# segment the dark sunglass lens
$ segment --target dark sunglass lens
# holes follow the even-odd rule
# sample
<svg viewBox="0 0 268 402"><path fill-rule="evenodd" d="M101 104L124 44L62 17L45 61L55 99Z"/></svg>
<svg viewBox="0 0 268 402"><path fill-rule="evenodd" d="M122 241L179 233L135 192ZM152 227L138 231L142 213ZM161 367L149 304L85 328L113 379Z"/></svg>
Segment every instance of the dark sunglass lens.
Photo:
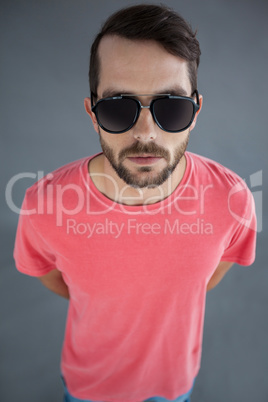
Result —
<svg viewBox="0 0 268 402"><path fill-rule="evenodd" d="M163 99L155 100L154 107L154 112L157 120L164 130L174 132L182 130L186 128L189 124L193 116L194 109L194 105L190 100L184 99L168 98Z"/></svg>
<svg viewBox="0 0 268 402"><path fill-rule="evenodd" d="M134 99L111 99L109 100L104 100L99 103L97 107L97 112L99 121L105 130L116 132L120 132L128 129L133 123L135 119L137 112L137 105Z"/></svg>

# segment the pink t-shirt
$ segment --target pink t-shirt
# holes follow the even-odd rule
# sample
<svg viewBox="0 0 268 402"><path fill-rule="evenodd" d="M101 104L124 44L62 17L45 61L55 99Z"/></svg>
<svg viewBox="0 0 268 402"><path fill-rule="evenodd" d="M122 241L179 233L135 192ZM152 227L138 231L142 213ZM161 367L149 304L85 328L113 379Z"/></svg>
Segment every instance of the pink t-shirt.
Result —
<svg viewBox="0 0 268 402"><path fill-rule="evenodd" d="M70 393L77 398L112 402L138 402L153 396L174 399L189 390L200 367L206 288L210 278L220 261L230 261L245 265L252 264L255 256L256 224L253 197L239 176L216 162L186 151L187 166L183 179L175 191L163 201L149 205L131 206L116 203L107 198L96 189L88 173L88 158L71 163L46 176L27 190L23 205L18 227L14 255L18 270L31 276L42 276L57 268L61 272L70 292L70 300L62 358L62 371Z"/></svg>

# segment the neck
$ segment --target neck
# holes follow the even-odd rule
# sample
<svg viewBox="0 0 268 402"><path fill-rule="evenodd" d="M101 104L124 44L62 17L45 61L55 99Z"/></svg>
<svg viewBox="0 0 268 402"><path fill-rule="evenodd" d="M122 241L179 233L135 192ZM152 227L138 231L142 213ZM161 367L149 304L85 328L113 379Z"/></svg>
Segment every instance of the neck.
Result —
<svg viewBox="0 0 268 402"><path fill-rule="evenodd" d="M119 177L103 154L101 154L91 160L89 164L89 171L92 180L97 189L108 198L118 203L128 205L145 205L157 203L166 198L175 190L183 178L186 167L186 158L183 156L175 169L166 181L162 185L151 188L135 188L127 184Z"/></svg>

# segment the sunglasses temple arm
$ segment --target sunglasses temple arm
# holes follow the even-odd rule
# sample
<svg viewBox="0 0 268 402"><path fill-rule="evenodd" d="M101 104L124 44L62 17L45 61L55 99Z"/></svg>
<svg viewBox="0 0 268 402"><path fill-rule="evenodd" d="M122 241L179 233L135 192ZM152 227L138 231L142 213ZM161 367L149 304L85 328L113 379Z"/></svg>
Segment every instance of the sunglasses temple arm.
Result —
<svg viewBox="0 0 268 402"><path fill-rule="evenodd" d="M93 98L97 96L91 91L91 97L90 95L91 103L91 107L92 109L94 105L93 102Z"/></svg>
<svg viewBox="0 0 268 402"><path fill-rule="evenodd" d="M200 104L199 97L199 93L197 89L194 91L193 90L193 95L196 95L197 102L196 102L199 110Z"/></svg>

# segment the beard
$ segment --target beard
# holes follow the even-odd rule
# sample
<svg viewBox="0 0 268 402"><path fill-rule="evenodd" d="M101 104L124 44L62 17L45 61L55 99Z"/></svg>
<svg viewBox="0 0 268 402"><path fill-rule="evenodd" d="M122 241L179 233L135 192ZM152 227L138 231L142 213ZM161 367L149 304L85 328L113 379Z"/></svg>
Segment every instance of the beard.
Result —
<svg viewBox="0 0 268 402"><path fill-rule="evenodd" d="M171 164L171 156L169 151L164 148L159 146L152 142L147 144L136 142L132 146L125 148L119 152L118 161L116 159L114 150L108 145L100 135L100 143L105 157L106 157L117 174L125 183L135 188L153 188L161 185L168 179L175 169L186 151L189 139L189 133L187 137L174 151L173 160ZM142 166L137 168L137 173L134 173L123 164L125 158L129 156L136 156L145 155L148 154L163 158L167 161L167 166L157 173L154 170L156 169L152 166Z"/></svg>

